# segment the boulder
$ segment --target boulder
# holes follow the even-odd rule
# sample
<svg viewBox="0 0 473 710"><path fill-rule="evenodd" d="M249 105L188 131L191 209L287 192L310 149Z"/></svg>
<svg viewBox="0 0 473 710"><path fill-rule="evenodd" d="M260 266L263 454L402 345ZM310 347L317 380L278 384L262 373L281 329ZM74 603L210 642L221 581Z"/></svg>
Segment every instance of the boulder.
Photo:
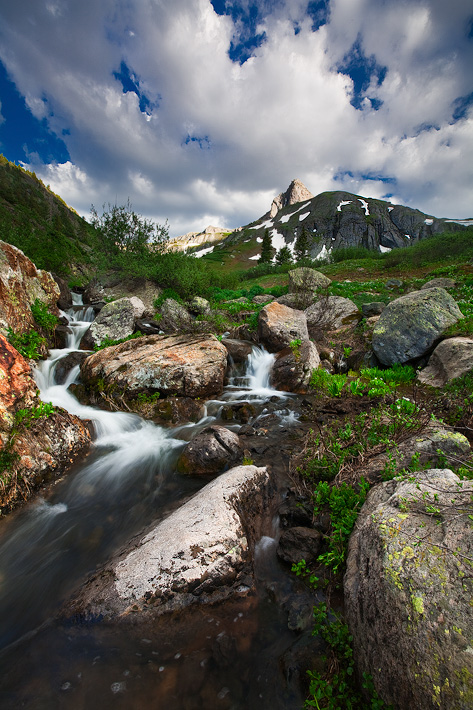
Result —
<svg viewBox="0 0 473 710"><path fill-rule="evenodd" d="M350 299L337 296L327 296L322 298L305 310L309 331L315 331L322 328L335 330L347 325L356 324L361 318L361 314L358 308Z"/></svg>
<svg viewBox="0 0 473 710"><path fill-rule="evenodd" d="M286 348L279 352L276 357L271 372L271 383L273 387L282 391L303 393L307 390L313 370L319 367L320 363L319 355L315 344L308 340L303 340L300 345L292 348Z"/></svg>
<svg viewBox="0 0 473 710"><path fill-rule="evenodd" d="M37 299L46 304L50 312L58 316L57 302L60 296L60 289L49 272L37 269L31 260L25 256L23 252L10 244L0 241L0 333L6 334L9 328L19 335L37 327L31 312L31 306Z"/></svg>
<svg viewBox="0 0 473 710"><path fill-rule="evenodd" d="M179 458L176 469L181 473L199 475L207 475L218 474L236 464L241 457L240 441L238 435L223 426L217 425L211 425L202 431L190 442L186 446Z"/></svg>
<svg viewBox="0 0 473 710"><path fill-rule="evenodd" d="M302 311L296 310L280 304L276 302L272 302L263 308L260 313L258 319L258 339L272 352L278 352L295 340L309 340L306 316Z"/></svg>
<svg viewBox="0 0 473 710"><path fill-rule="evenodd" d="M473 706L472 678L473 674L473 613L471 587L472 542L470 513L473 483L461 480L449 469L432 469L415 474L414 479L384 483L371 489L350 539L344 584L346 617L353 639L354 655L359 675L366 672L372 675L375 688L382 699L399 710L425 709L466 710Z"/></svg>
<svg viewBox="0 0 473 710"><path fill-rule="evenodd" d="M418 379L421 383L437 387L441 387L451 380L459 377L473 370L473 339L461 337L454 337L442 341L437 345L430 358L427 365L418 375Z"/></svg>
<svg viewBox="0 0 473 710"><path fill-rule="evenodd" d="M277 298L276 302L294 309L304 310L314 303L318 297L315 291L301 291L297 293L288 293Z"/></svg>
<svg viewBox="0 0 473 710"><path fill-rule="evenodd" d="M86 424L64 410L58 409L41 414L42 404L37 395L37 386L33 379L29 363L0 334L0 452L2 477L0 475L0 510L3 514L30 497L39 486L65 471L79 455L87 449L90 443L90 435Z"/></svg>
<svg viewBox="0 0 473 710"><path fill-rule="evenodd" d="M134 619L138 620L138 613L148 609L157 614L175 609L180 609L195 602L202 603L249 590L246 586L242 588L238 585L238 576L245 568L245 564L250 561L252 544L261 534L256 522L266 502L269 478L266 468L251 466L239 466L226 472L208 484L186 503L157 525L139 541L133 540L130 551L115 560L89 583L85 585L81 594L68 606L67 616L91 618L102 616L109 619L121 616L126 619L129 613L134 612Z"/></svg>
<svg viewBox="0 0 473 710"><path fill-rule="evenodd" d="M160 311L161 317L160 324L163 330L168 333L175 332L187 332L194 327L195 322L185 307L180 304L172 298L168 298L162 303Z"/></svg>
<svg viewBox="0 0 473 710"><path fill-rule="evenodd" d="M152 335L139 338L102 350L88 357L82 365L81 374L84 382L93 385L100 379L105 391L118 393L125 397L134 397L141 392L159 392L164 395L175 393L180 396L199 397L207 398L222 393L227 359L227 349L213 336L204 335L184 336L166 336Z"/></svg>
<svg viewBox="0 0 473 710"><path fill-rule="evenodd" d="M263 304L268 303L274 300L274 296L273 296L269 294L259 294L261 295L256 295L252 298L252 302L256 304Z"/></svg>
<svg viewBox="0 0 473 710"><path fill-rule="evenodd" d="M429 288L438 287L446 289L455 287L456 283L454 279L448 278L442 277L444 278L435 278L425 283L421 288L422 291Z"/></svg>
<svg viewBox="0 0 473 710"><path fill-rule="evenodd" d="M320 552L322 541L322 533L311 528L305 527L294 527L283 531L279 540L277 551L278 557L289 564L296 564L304 559L309 567L316 564L318 556Z"/></svg>
<svg viewBox="0 0 473 710"><path fill-rule="evenodd" d="M92 349L107 339L116 340L120 340L133 334L135 326L135 317L136 307L130 298L122 298L104 305L82 340L81 346L87 349Z"/></svg>
<svg viewBox="0 0 473 710"><path fill-rule="evenodd" d="M254 344L246 340L242 340L231 338L224 338L222 342L234 362L238 363L246 361L249 355L251 354Z"/></svg>
<svg viewBox="0 0 473 710"><path fill-rule="evenodd" d="M66 311L73 306L71 290L68 285L64 279L55 274L52 274L53 277L60 290L60 294L57 302L57 306L63 311Z"/></svg>
<svg viewBox="0 0 473 710"><path fill-rule="evenodd" d="M307 267L299 267L288 272L289 284L289 293L297 293L301 291L308 291L313 292L317 287L326 288L332 283L330 279L320 272L314 269Z"/></svg>
<svg viewBox="0 0 473 710"><path fill-rule="evenodd" d="M100 280L94 279L86 288L84 292L84 303L93 303L111 299L115 300L125 297L138 297L145 306L144 316L151 319L155 313L154 301L159 297L162 291L154 282L141 278L133 278L125 280L113 274L100 278Z"/></svg>
<svg viewBox="0 0 473 710"><path fill-rule="evenodd" d="M382 302L371 302L362 304L361 308L362 316L365 318L369 318L375 316L377 316L381 314L385 308L386 303Z"/></svg>
<svg viewBox="0 0 473 710"><path fill-rule="evenodd" d="M197 296L195 296L191 301L188 306L189 310L192 314L198 315L202 315L208 313L211 309L209 301L204 298Z"/></svg>
<svg viewBox="0 0 473 710"><path fill-rule="evenodd" d="M420 357L428 352L440 338L446 329L463 317L454 299L443 288L431 288L425 290L409 293L393 301L386 306L374 328L372 342L373 350L380 361L385 365L390 366L396 363L404 363Z"/></svg>
<svg viewBox="0 0 473 710"><path fill-rule="evenodd" d="M74 351L69 353L64 357L58 360L54 370L55 380L58 384L63 384L66 380L73 367L80 366L89 355L89 353L85 351Z"/></svg>

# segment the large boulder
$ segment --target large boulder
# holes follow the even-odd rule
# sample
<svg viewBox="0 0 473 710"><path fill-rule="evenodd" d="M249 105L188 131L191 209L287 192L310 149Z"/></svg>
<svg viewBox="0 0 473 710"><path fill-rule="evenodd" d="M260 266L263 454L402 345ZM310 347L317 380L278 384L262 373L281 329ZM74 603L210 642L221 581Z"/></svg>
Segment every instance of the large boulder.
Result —
<svg viewBox="0 0 473 710"><path fill-rule="evenodd" d="M116 392L125 397L129 396L134 397L141 392L159 392L163 395L173 394L192 397L208 397L222 393L227 360L227 350L214 336L204 335L184 336L164 336L154 335L135 339L97 352L86 359L81 368L83 382L93 385L100 381L105 391L111 393Z"/></svg>
<svg viewBox="0 0 473 710"><path fill-rule="evenodd" d="M37 269L31 260L25 256L23 252L10 244L0 241L0 333L6 334L9 327L16 333L22 334L36 327L31 310L31 306L37 299L44 303L53 314L59 315L57 304L60 294L60 289L49 272Z"/></svg>
<svg viewBox="0 0 473 710"><path fill-rule="evenodd" d="M386 306L374 328L372 344L375 354L384 365L390 366L396 363L404 363L420 357L428 352L440 338L446 329L458 321L463 316L455 301L444 289L436 287L407 294L393 301Z"/></svg>
<svg viewBox="0 0 473 710"><path fill-rule="evenodd" d="M269 478L266 468L258 468L252 465L233 468L208 484L192 498L155 527L139 541L134 540L130 551L114 561L88 584L68 608L67 614L75 617L110 618L122 616L126 618L131 611L137 621L139 612L148 610L158 614L197 602L201 603L248 590L248 586L239 586L238 575L244 572L246 563L251 561L251 547L261 534L257 521L266 502Z"/></svg>
<svg viewBox="0 0 473 710"><path fill-rule="evenodd" d="M320 299L305 310L309 332L314 332L320 329L331 329L336 330L344 326L358 323L361 318L361 314L357 306L350 299L337 296L327 296Z"/></svg>
<svg viewBox="0 0 473 710"><path fill-rule="evenodd" d="M137 297L144 304L145 310L143 314L145 318L152 318L156 311L154 303L161 294L162 290L154 282L141 278L132 278L124 280L122 276L118 276L115 274L109 274L104 276L99 279L94 279L87 287L84 292L84 303L94 303L102 301L117 300L124 297Z"/></svg>
<svg viewBox="0 0 473 710"><path fill-rule="evenodd" d="M85 348L93 349L94 346L101 345L106 339L115 340L120 340L133 334L135 326L135 318L141 317L144 307L142 303L143 309L140 316L137 315L138 311L136 304L136 299L122 298L106 304L105 304L84 336L82 344Z"/></svg>
<svg viewBox="0 0 473 710"><path fill-rule="evenodd" d="M177 468L180 473L199 475L205 475L218 474L236 464L241 457L240 441L237 434L222 426L214 424L206 428L187 444L178 461Z"/></svg>
<svg viewBox="0 0 473 710"><path fill-rule="evenodd" d="M278 352L295 340L309 340L309 336L307 328L307 322L305 314L301 311L290 308L276 302L272 302L263 308L260 312L258 320L258 339L272 352Z"/></svg>
<svg viewBox="0 0 473 710"><path fill-rule="evenodd" d="M302 291L310 291L312 292L319 287L326 288L332 283L330 279L320 272L314 269L307 267L299 267L288 272L289 284L289 293L298 293Z"/></svg>
<svg viewBox="0 0 473 710"><path fill-rule="evenodd" d="M195 327L195 322L189 313L186 308L172 298L168 298L162 303L160 311L161 318L160 323L161 326L164 331L169 333L174 332L188 332Z"/></svg>
<svg viewBox="0 0 473 710"><path fill-rule="evenodd" d="M451 380L460 377L469 372L473 371L473 338L455 337L440 342L433 352L426 367L418 374L418 378L421 383L430 385L436 387L441 387Z"/></svg>
<svg viewBox="0 0 473 710"><path fill-rule="evenodd" d="M39 399L29 363L0 334L0 467L2 474L0 478L0 510L3 514L30 497L40 485L65 471L81 453L87 449L90 443L90 435L86 424L78 418L62 410L45 407Z"/></svg>
<svg viewBox="0 0 473 710"><path fill-rule="evenodd" d="M284 349L277 354L271 372L271 383L273 387L280 390L290 392L297 392L301 393L307 390L313 370L319 367L320 363L320 358L315 344L308 340L305 340L299 345Z"/></svg>
<svg viewBox="0 0 473 710"><path fill-rule="evenodd" d="M375 688L385 703L392 703L397 710L420 708L424 710L469 710L473 705L473 647L473 612L471 588L471 564L473 548L470 517L473 483L460 480L450 469L434 469L417 473L413 479L384 483L372 489L361 511L350 540L344 584L346 617L353 638L354 652L359 674L366 672L372 675Z"/></svg>

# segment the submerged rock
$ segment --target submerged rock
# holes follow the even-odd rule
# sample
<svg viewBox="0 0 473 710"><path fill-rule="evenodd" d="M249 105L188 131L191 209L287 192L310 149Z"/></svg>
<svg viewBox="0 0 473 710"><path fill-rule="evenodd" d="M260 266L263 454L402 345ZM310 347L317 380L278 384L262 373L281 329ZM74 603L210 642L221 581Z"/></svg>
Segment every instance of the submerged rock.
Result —
<svg viewBox="0 0 473 710"><path fill-rule="evenodd" d="M344 584L346 617L352 634L356 662L360 674L366 672L372 675L376 690L385 703L392 703L397 710L420 708L427 710L469 710L473 704L472 678L473 674L473 622L471 564L473 549L470 518L473 483L461 480L449 469L433 469L417 473L413 479L384 483L372 489L362 509L350 540Z"/></svg>
<svg viewBox="0 0 473 710"><path fill-rule="evenodd" d="M440 338L446 329L455 323L463 316L454 299L443 288L431 288L407 294L389 303L383 311L374 328L372 344L375 354L383 364L388 366L398 363L404 363L420 357L428 352Z"/></svg>

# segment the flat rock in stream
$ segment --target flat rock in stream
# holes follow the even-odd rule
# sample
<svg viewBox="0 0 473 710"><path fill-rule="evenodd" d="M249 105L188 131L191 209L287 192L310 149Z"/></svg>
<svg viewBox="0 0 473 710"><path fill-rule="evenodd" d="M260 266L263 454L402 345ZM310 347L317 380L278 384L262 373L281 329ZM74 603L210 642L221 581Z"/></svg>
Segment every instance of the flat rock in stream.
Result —
<svg viewBox="0 0 473 710"><path fill-rule="evenodd" d="M251 558L251 549L254 539L261 536L257 522L267 501L269 477L266 467L241 466L232 469L210 483L132 546L132 550L127 552L88 582L78 597L68 605L64 613L77 619L92 618L118 619L132 614L134 620L139 621L137 612L151 609L158 613L182 608L198 600L204 602L228 596L236 590L232 587Z"/></svg>

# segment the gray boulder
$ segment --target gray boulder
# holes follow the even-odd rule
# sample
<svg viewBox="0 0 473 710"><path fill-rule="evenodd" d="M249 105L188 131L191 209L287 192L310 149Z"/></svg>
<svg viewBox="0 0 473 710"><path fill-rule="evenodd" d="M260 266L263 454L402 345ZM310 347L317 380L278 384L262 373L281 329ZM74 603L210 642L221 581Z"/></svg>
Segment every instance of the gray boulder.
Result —
<svg viewBox="0 0 473 710"><path fill-rule="evenodd" d="M314 343L308 340L303 340L300 345L292 348L286 348L279 352L276 357L271 372L271 382L272 386L280 390L290 392L303 392L307 390L312 372L312 371L320 366L320 358L316 347Z"/></svg>
<svg viewBox="0 0 473 710"><path fill-rule="evenodd" d="M177 332L188 332L194 328L195 322L185 307L180 304L172 298L168 298L162 303L160 311L161 317L160 324L163 330L168 333Z"/></svg>
<svg viewBox="0 0 473 710"><path fill-rule="evenodd" d="M330 279L320 272L314 269L307 267L300 267L293 270L289 271L288 275L289 279L289 293L297 293L301 291L309 291L313 292L318 287L326 288L332 283Z"/></svg>
<svg viewBox="0 0 473 710"><path fill-rule="evenodd" d="M440 338L446 329L463 317L454 299L443 288L431 288L422 291L418 291L407 294L393 301L386 306L374 328L372 346L377 357L383 364L388 366L398 363L404 363L421 356L428 352Z"/></svg>
<svg viewBox="0 0 473 710"><path fill-rule="evenodd" d="M347 325L356 324L361 318L361 314L358 308L350 299L337 296L327 296L322 298L305 310L309 331L315 331L321 328L335 330Z"/></svg>
<svg viewBox="0 0 473 710"><path fill-rule="evenodd" d="M219 474L238 462L241 457L240 441L237 434L222 426L216 425L211 425L198 434L192 441L187 444L178 461L177 468L180 473L199 475Z"/></svg>
<svg viewBox="0 0 473 710"><path fill-rule="evenodd" d="M473 371L473 338L454 337L449 339L444 340L438 344L431 356L426 367L418 374L418 379L421 383L437 387L441 387L451 380L460 377L469 372Z"/></svg>
<svg viewBox="0 0 473 710"><path fill-rule="evenodd" d="M202 315L207 313L211 310L209 301L202 297L196 296L190 301L188 308L190 312L197 315Z"/></svg>
<svg viewBox="0 0 473 710"><path fill-rule="evenodd" d="M430 288L436 287L440 287L446 289L455 287L456 283L454 279L444 277L442 278L435 278L425 283L420 289L423 290Z"/></svg>
<svg viewBox="0 0 473 710"><path fill-rule="evenodd" d="M274 300L275 300L273 295L267 294L259 294L261 295L257 295L252 298L252 302L256 304L263 304L268 303Z"/></svg>
<svg viewBox="0 0 473 710"><path fill-rule="evenodd" d="M136 316L137 311L136 304L129 298L122 298L110 303L105 304L84 336L82 343L83 347L91 349L96 345L100 345L105 339L120 340L133 334L135 325L135 318L140 316Z"/></svg>
<svg viewBox="0 0 473 710"><path fill-rule="evenodd" d="M274 301L263 308L259 314L258 323L258 339L272 352L278 352L295 340L309 340L309 336L307 328L307 320L304 312L290 308Z"/></svg>
<svg viewBox="0 0 473 710"><path fill-rule="evenodd" d="M379 315L382 313L385 307L385 302L372 302L368 303L362 304L361 309L363 317L367 318Z"/></svg>
<svg viewBox="0 0 473 710"><path fill-rule="evenodd" d="M159 392L165 395L175 394L179 396L198 397L208 397L222 393L227 361L227 350L214 336L194 335L166 336L152 335L139 338L104 349L88 357L82 365L81 374L83 382L93 386L100 380L106 392L116 393L126 397L134 397L141 392Z"/></svg>
<svg viewBox="0 0 473 710"><path fill-rule="evenodd" d="M473 549L470 518L473 483L460 480L450 469L433 469L416 474L414 480L391 481L372 488L361 511L350 541L344 585L346 618L353 637L354 653L359 673L371 673L376 691L386 703L392 703L397 710L435 710L470 710L473 705L472 679L473 675L473 616L471 580L471 562Z"/></svg>

